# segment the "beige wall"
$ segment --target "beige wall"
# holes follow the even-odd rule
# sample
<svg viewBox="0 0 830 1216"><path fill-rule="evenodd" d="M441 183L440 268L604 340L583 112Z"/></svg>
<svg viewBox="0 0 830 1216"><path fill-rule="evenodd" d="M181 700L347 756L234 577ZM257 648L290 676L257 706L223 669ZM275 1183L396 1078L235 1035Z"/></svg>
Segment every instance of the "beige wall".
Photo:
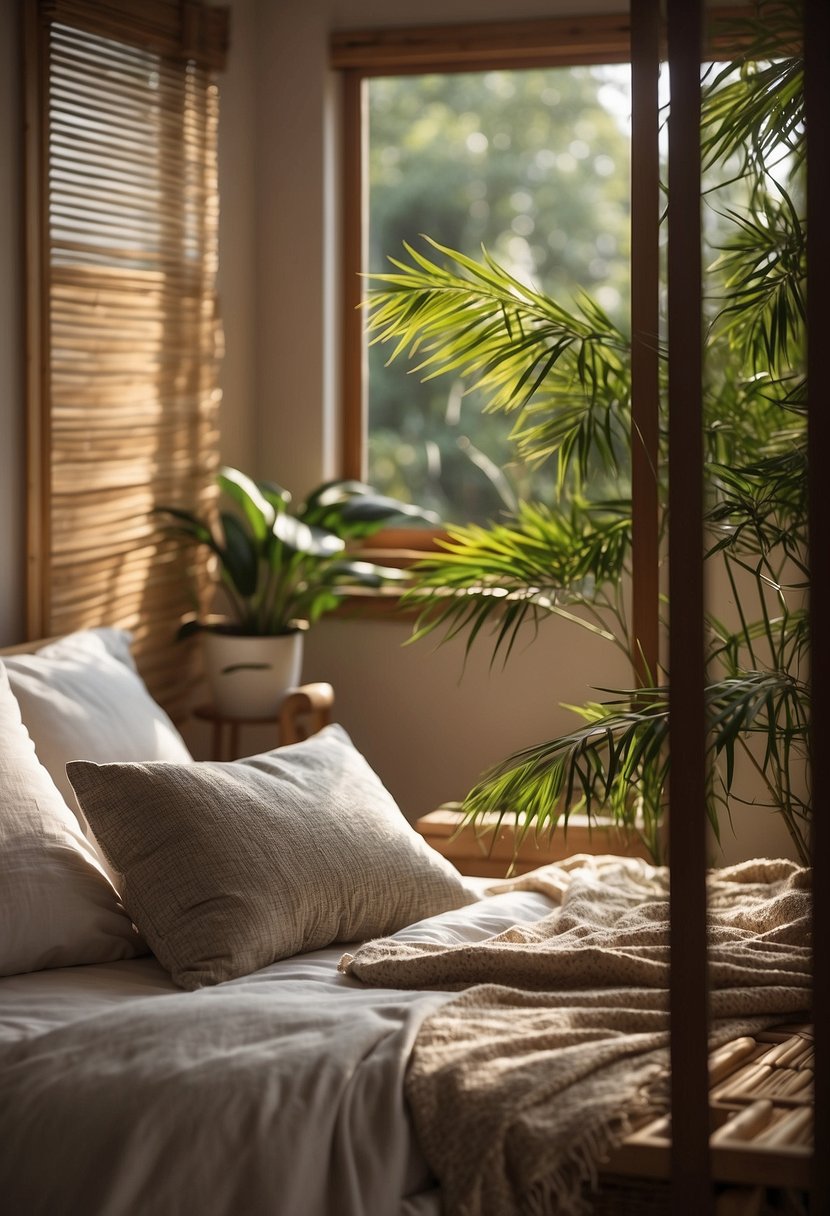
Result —
<svg viewBox="0 0 830 1216"><path fill-rule="evenodd" d="M222 80L221 182L221 307L226 343L222 424L223 458L286 484L298 494L337 471L337 84L325 65L329 27L549 15L558 9L551 0L396 0L234 0L230 67ZM411 817L460 796L479 772L513 748L567 729L573 720L558 703L584 700L595 686L628 686L626 665L610 648L564 622L549 622L538 638L491 672L486 643L474 652L462 677L463 647L402 646L408 632L404 623L331 621L321 623L308 638L305 678L330 680L336 687L339 717ZM0 555L0 644L21 637L24 515L19 143L21 126L14 0L0 0L0 267ZM727 858L782 851L786 844L767 812L750 812L736 842L727 839ZM620 3L592 4L596 11L615 11ZM557 10L586 9L572 1ZM251 749L269 741L250 737Z"/></svg>
<svg viewBox="0 0 830 1216"><path fill-rule="evenodd" d="M21 149L22 133L20 98L20 51L17 0L0 0L0 645L22 637L24 605L22 590L25 576L24 539L24 417L23 400L24 364L23 354Z"/></svg>

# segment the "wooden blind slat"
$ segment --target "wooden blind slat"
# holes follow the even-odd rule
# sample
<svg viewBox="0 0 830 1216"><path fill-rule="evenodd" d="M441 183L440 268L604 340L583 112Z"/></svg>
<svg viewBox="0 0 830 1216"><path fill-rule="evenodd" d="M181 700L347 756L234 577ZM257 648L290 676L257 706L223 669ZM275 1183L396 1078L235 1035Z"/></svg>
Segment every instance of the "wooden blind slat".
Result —
<svg viewBox="0 0 830 1216"><path fill-rule="evenodd" d="M669 449L670 726L669 741L671 760L669 822L671 990L671 1209L674 1216L708 1216L713 1210L710 1164L707 1043L708 1023L708 975L706 941L706 868L704 650L701 217L700 82L702 51L702 0L668 0L667 23L670 80L668 234Z"/></svg>
<svg viewBox="0 0 830 1216"><path fill-rule="evenodd" d="M41 5L40 43L42 119L39 125L44 311L42 402L48 459L37 498L43 509L39 531L32 539L32 564L41 567L30 615L30 634L45 636L94 625L118 625L136 632L141 673L155 672L152 690L168 707L179 704L195 677L193 648L174 648L176 625L193 604L180 559L161 536L153 508L170 502L206 510L216 500L218 377L215 293L218 212L216 150L218 94L209 74L147 40L142 31L173 7L163 0L143 6L60 1ZM117 11L124 18L117 34L85 20L92 8L108 22ZM139 9L138 30L130 32L126 15Z"/></svg>

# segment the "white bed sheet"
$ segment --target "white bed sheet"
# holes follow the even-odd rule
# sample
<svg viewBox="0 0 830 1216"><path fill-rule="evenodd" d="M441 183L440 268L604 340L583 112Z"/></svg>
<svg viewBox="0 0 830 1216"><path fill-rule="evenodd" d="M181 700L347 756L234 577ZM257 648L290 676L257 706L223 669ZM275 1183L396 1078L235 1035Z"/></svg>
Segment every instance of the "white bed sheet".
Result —
<svg viewBox="0 0 830 1216"><path fill-rule="evenodd" d="M39 972L0 979L0 1193L9 1216L177 1216L189 1210L210 1216L414 1216L437 1211L436 1190L412 1137L403 1098L403 1073L420 1021L451 994L369 989L335 970L346 947L340 945L279 962L245 977L194 993L181 993L153 958ZM481 940L518 922L536 920L550 910L548 898L533 892L510 892L403 929L396 937L445 943Z"/></svg>

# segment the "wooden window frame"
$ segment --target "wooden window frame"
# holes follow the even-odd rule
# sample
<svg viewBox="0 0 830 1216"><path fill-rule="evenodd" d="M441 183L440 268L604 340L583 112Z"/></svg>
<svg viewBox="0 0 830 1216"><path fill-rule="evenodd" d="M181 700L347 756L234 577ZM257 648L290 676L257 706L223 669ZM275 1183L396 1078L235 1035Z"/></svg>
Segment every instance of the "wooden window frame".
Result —
<svg viewBox="0 0 830 1216"><path fill-rule="evenodd" d="M330 46L330 66L342 75L341 284L341 468L344 476L365 479L367 419L361 276L365 268L367 143L365 113L365 83L374 77L439 72L451 73L539 67L558 67L597 63L625 63L629 60L630 24L626 14L525 21L492 22L369 30L334 31ZM433 548L441 530L399 529L379 533L371 547L398 553L402 562Z"/></svg>

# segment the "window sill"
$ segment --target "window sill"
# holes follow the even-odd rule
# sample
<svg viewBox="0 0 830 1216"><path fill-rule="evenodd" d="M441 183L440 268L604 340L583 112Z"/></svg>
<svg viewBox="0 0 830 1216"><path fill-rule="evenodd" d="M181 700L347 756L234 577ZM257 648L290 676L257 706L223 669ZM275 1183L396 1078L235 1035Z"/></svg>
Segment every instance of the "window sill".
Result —
<svg viewBox="0 0 830 1216"><path fill-rule="evenodd" d="M384 529L360 541L360 555L376 563L405 569L435 552L439 548L437 541L447 539L447 532L442 529L425 529Z"/></svg>
<svg viewBox="0 0 830 1216"><path fill-rule="evenodd" d="M333 619L344 620L377 620L392 623L411 622L417 616L417 610L413 607L401 608L403 592L398 586L373 589L365 588L350 588L346 590L339 606L329 614Z"/></svg>

